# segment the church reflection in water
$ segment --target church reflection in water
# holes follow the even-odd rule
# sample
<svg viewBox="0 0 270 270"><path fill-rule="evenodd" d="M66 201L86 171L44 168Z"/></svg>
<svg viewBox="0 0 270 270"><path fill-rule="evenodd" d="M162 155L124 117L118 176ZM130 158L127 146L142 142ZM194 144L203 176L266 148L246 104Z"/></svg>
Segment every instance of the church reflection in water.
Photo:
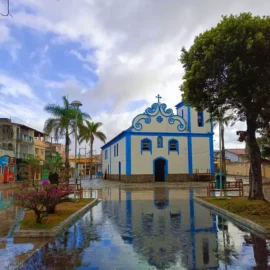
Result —
<svg viewBox="0 0 270 270"><path fill-rule="evenodd" d="M184 192L190 196L179 200L179 190L161 187L157 187L153 189L134 190L122 189L120 196L118 190L118 195L109 193L104 199L110 201L112 214L117 215L117 227L121 229L121 224L126 224L120 233L123 240L127 243L132 244L134 251L144 257L150 265L154 266L158 269L166 269L180 263L184 269L218 269L218 262L214 251L218 249L216 215L212 215L209 210L194 202L193 199L193 190ZM113 200L121 197L121 207L115 207L114 204L118 202ZM107 207L106 202L103 206Z"/></svg>

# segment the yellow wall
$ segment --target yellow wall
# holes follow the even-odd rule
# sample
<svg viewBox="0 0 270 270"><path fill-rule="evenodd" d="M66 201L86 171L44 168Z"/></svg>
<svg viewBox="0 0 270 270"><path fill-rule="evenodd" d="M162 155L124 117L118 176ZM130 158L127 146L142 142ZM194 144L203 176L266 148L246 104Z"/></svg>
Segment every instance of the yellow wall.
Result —
<svg viewBox="0 0 270 270"><path fill-rule="evenodd" d="M46 142L39 139L34 139L35 155L36 157L40 158L40 160L44 161L45 159L45 154Z"/></svg>
<svg viewBox="0 0 270 270"><path fill-rule="evenodd" d="M248 176L249 176L249 173L250 163L248 162L244 163L230 163L226 165L227 174L231 175ZM262 165L262 177L266 178L270 178L270 166L264 165Z"/></svg>

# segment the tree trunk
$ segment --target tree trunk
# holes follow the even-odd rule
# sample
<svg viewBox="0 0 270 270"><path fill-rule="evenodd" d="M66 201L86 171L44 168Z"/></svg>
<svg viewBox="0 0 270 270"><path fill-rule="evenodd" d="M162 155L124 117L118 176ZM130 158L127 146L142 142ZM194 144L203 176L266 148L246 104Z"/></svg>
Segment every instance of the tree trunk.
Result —
<svg viewBox="0 0 270 270"><path fill-rule="evenodd" d="M90 144L90 156L91 154L90 163L90 179L92 179L92 168L93 154L93 140L91 137Z"/></svg>
<svg viewBox="0 0 270 270"><path fill-rule="evenodd" d="M55 213L56 205L49 205L51 206L46 206L46 210L48 214L54 214Z"/></svg>
<svg viewBox="0 0 270 270"><path fill-rule="evenodd" d="M221 124L221 138L222 154L222 174L223 172L226 176L226 163L225 150L224 135L224 126L225 125Z"/></svg>
<svg viewBox="0 0 270 270"><path fill-rule="evenodd" d="M35 211L36 220L37 221L35 222L40 224L41 222L41 215L39 211Z"/></svg>
<svg viewBox="0 0 270 270"><path fill-rule="evenodd" d="M69 169L70 167L69 160L69 138L68 129L66 129L65 140L65 168L68 172L67 176L69 173ZM68 182L69 184L69 177L68 175L65 180L67 184Z"/></svg>
<svg viewBox="0 0 270 270"><path fill-rule="evenodd" d="M70 165L69 167L69 139L68 130L66 131L65 140L65 168L68 169L69 169Z"/></svg>
<svg viewBox="0 0 270 270"><path fill-rule="evenodd" d="M254 234L251 234L252 238L253 248L254 254L254 258L256 262L256 267L253 269L256 269L261 270L268 269L268 252L267 247L266 240L259 237Z"/></svg>
<svg viewBox="0 0 270 270"><path fill-rule="evenodd" d="M250 184L249 200L255 200L264 199L262 184L261 160L260 148L259 147L256 138L256 120L247 118L247 136L246 141L248 149L249 154L250 166L250 175L249 175L251 186Z"/></svg>

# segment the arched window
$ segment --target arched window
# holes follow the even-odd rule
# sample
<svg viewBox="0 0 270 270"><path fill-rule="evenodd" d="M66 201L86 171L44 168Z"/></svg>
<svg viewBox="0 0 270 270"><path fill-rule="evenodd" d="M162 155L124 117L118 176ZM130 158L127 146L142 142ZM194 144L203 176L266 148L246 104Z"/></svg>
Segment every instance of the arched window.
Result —
<svg viewBox="0 0 270 270"><path fill-rule="evenodd" d="M8 150L13 151L13 147L12 143L9 143L8 146Z"/></svg>
<svg viewBox="0 0 270 270"><path fill-rule="evenodd" d="M150 139L144 138L146 139L141 140L141 155L143 151L149 151L152 155L152 143Z"/></svg>
<svg viewBox="0 0 270 270"><path fill-rule="evenodd" d="M169 139L168 146L168 154L170 154L170 152L177 152L179 155L179 144L177 140L175 139L171 139L170 141Z"/></svg>
<svg viewBox="0 0 270 270"><path fill-rule="evenodd" d="M198 121L198 125L199 127L203 127L204 125L204 116L203 112L198 112L197 115Z"/></svg>
<svg viewBox="0 0 270 270"><path fill-rule="evenodd" d="M163 138L160 136L158 136L157 139L157 148L163 148Z"/></svg>

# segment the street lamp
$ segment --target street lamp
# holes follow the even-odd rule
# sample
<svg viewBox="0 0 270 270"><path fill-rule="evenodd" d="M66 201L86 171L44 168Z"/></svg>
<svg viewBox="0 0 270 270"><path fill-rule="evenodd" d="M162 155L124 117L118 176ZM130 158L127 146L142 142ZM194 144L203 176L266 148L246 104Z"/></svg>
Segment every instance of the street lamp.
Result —
<svg viewBox="0 0 270 270"><path fill-rule="evenodd" d="M81 105L82 107L82 103L80 101L74 100L76 101L73 101L70 105L74 107L76 110L75 127L75 171L74 188L74 200L76 197L76 192L77 176L77 139L78 141L77 136L77 132L78 110Z"/></svg>

